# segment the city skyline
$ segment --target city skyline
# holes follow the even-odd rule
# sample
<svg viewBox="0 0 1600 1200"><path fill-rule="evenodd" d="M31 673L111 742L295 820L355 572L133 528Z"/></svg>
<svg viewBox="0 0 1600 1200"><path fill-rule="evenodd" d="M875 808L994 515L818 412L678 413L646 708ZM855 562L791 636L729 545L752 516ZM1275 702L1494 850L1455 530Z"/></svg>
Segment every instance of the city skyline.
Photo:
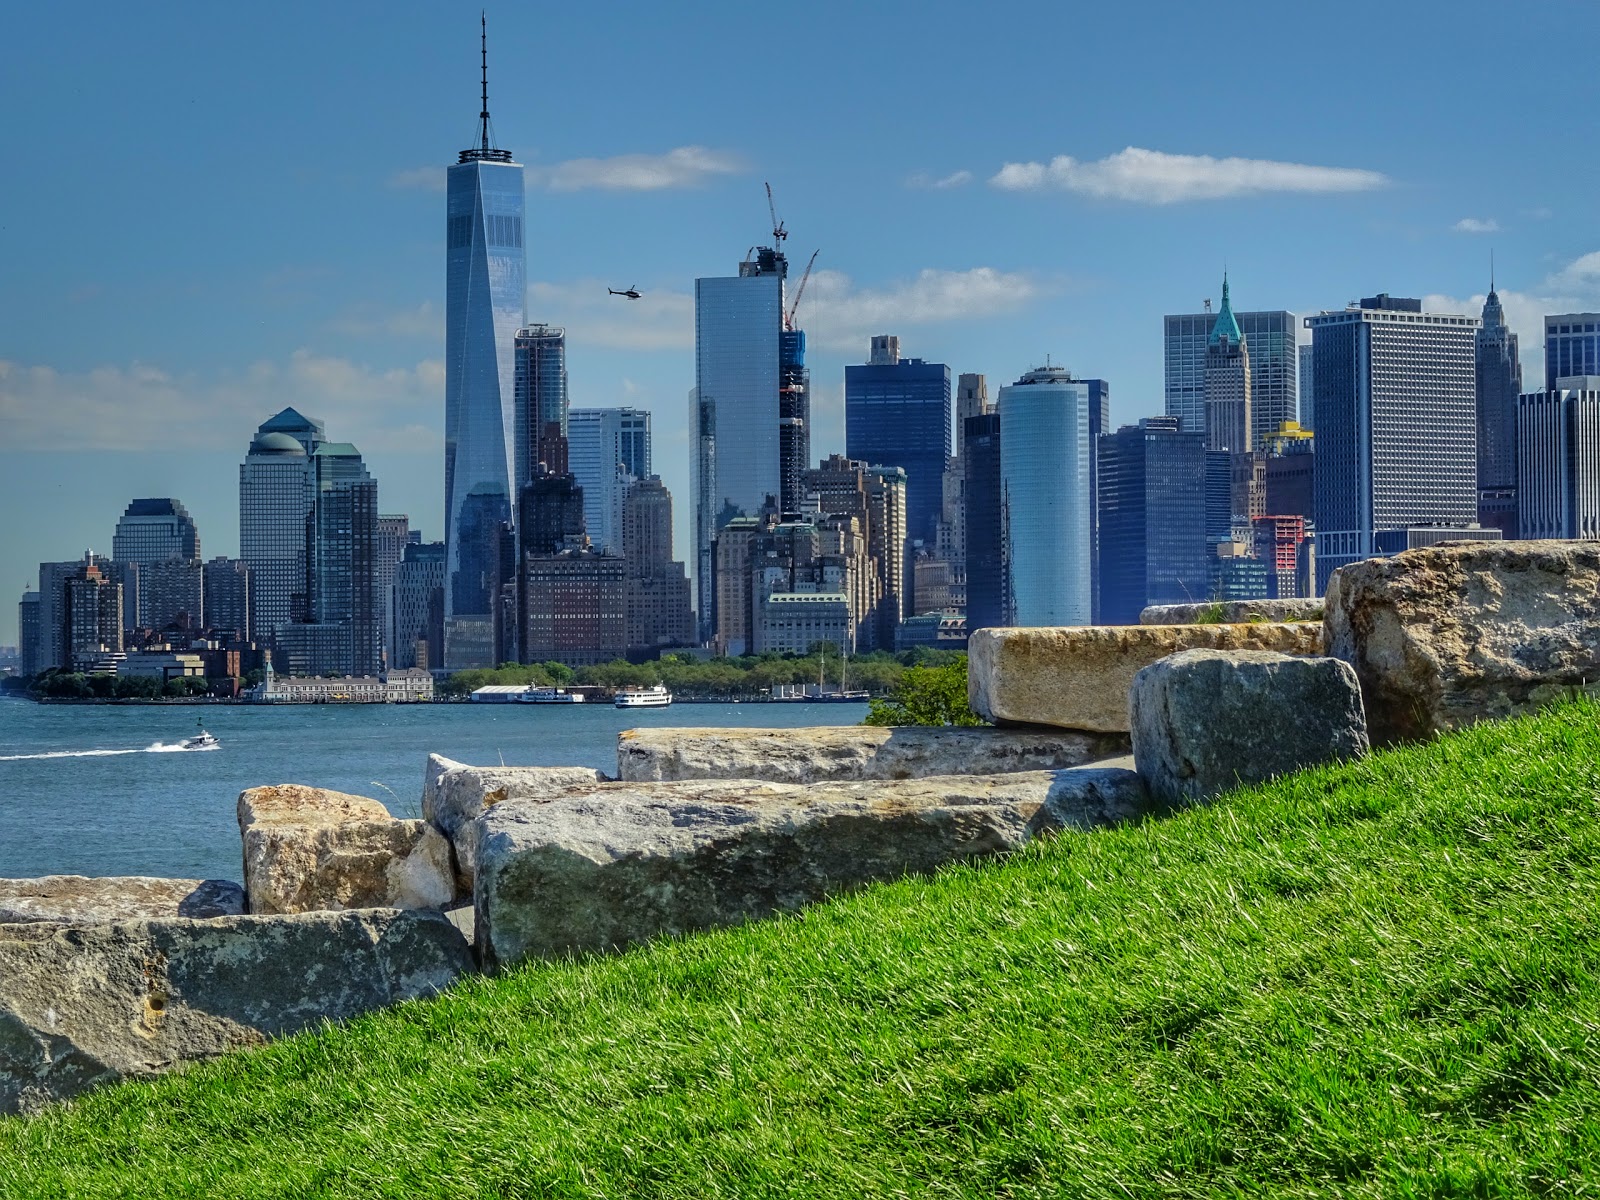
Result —
<svg viewBox="0 0 1600 1200"><path fill-rule="evenodd" d="M1161 412L1161 315L1197 310L1227 262L1240 307L1314 313L1378 291L1422 296L1429 311L1478 315L1493 242L1508 323L1521 337L1525 380L1542 377L1542 314L1600 308L1600 229L1587 207L1531 198L1519 180L1546 170L1561 144L1535 120L1538 101L1507 87L1487 120L1509 148L1490 177L1464 135L1371 138L1377 95L1318 106L1329 71L1357 80L1406 65L1418 124L1459 104L1450 81L1503 68L1562 32L1558 9L1486 32L1466 5L1447 23L1399 13L1388 44L1346 59L1305 41L1302 15L1251 41L1296 39L1295 69L1222 82L1186 57L1186 15L1153 32L1097 12L1073 36L1109 48L1097 79L1134 47L1172 80L1064 124L1027 79L977 101L959 86L893 99L906 71L826 9L797 38L819 76L841 80L840 98L797 114L775 147L769 115L684 84L684 66L726 48L733 10L705 9L677 31L644 10L624 41L573 12L539 19L575 53L535 79L514 68L533 41L533 19L515 11L489 12L497 135L530 165L528 219L552 238L529 262L528 319L567 326L574 407L639 406L655 414L658 468L676 498L677 543L689 548L686 393L693 384L692 279L724 272L767 227L761 179L772 179L795 257L823 248L801 312L816 401L811 462L843 447L843 367L873 333L898 334L904 353L1007 381L1050 356L1117 388L1112 427ZM442 166L467 141L477 107L475 10L434 13L356 6L332 15L290 7L273 18L226 13L199 25L165 13L133 18L108 7L68 34L51 13L19 15L17 68L0 87L17 112L48 102L75 154L49 196L18 188L0 241L12 273L0 305L0 414L6 430L0 508L41 514L5 538L0 595L13 602L43 562L109 549L111 525L130 497L179 493L207 532L207 553L232 554L238 442L268 414L293 404L345 429L386 483L385 510L408 512L429 539L441 538L443 409ZM1024 18L1001 10L973 42L953 9L932 8L900 33L915 46L1002 55ZM1240 105L1267 88L1286 112L1220 140L1207 109ZM866 102L898 133L892 146L856 124ZM576 70L586 52L622 83L613 89ZM30 154L17 127L0 136L7 162ZM259 48L253 59L198 51L238 40ZM1027 10L1026 27L1048 35L1066 18ZM0 605L0 644L16 641L14 602ZM309 78L304 94L284 95L274 82L288 70ZM643 291L638 303L604 297L604 283ZM112 172L115 201L84 172ZM1592 166L1575 164L1578 196Z"/></svg>

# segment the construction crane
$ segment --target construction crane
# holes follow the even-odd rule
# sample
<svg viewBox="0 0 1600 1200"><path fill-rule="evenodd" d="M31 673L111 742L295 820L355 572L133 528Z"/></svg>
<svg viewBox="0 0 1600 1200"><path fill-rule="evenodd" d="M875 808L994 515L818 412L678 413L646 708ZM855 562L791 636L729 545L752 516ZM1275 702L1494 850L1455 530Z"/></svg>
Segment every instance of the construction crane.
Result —
<svg viewBox="0 0 1600 1200"><path fill-rule="evenodd" d="M770 213L773 226L774 250L782 251L782 242L789 236L783 224L778 218L775 208L775 203L771 186L769 182L765 184Z"/></svg>
<svg viewBox="0 0 1600 1200"><path fill-rule="evenodd" d="M795 330L796 313L813 267L820 250L814 250L808 262L788 311L784 317L784 330L791 332Z"/></svg>

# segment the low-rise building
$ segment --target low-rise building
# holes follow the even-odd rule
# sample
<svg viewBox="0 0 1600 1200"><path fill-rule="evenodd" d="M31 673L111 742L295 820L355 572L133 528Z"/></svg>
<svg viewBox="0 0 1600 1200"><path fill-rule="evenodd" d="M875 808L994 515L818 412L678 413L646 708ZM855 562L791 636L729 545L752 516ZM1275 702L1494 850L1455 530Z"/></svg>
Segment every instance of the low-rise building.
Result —
<svg viewBox="0 0 1600 1200"><path fill-rule="evenodd" d="M242 693L243 700L259 703L407 703L432 701L434 697L433 676L426 670L404 670L376 676L312 677L290 677L277 674L269 666L265 680Z"/></svg>
<svg viewBox="0 0 1600 1200"><path fill-rule="evenodd" d="M206 678L205 661L200 654L166 651L136 651L127 654L117 666L116 673L118 677L143 677L160 679L163 683L174 678Z"/></svg>
<svg viewBox="0 0 1600 1200"><path fill-rule="evenodd" d="M826 642L848 654L855 649L849 597L843 593L808 593L772 592L760 602L760 647L765 652L804 654L819 642Z"/></svg>

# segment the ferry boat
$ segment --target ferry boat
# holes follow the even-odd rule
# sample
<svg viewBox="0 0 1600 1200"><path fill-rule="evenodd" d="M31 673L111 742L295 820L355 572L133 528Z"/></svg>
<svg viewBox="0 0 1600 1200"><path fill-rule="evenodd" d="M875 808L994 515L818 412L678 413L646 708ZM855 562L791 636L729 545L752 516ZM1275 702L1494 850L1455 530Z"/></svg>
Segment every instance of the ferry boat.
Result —
<svg viewBox="0 0 1600 1200"><path fill-rule="evenodd" d="M617 692L614 698L615 707L621 709L664 707L672 705L672 694L662 685L658 684L647 688L635 688Z"/></svg>
<svg viewBox="0 0 1600 1200"><path fill-rule="evenodd" d="M556 687L529 687L515 697L518 703L539 704L576 704L585 702L585 696Z"/></svg>

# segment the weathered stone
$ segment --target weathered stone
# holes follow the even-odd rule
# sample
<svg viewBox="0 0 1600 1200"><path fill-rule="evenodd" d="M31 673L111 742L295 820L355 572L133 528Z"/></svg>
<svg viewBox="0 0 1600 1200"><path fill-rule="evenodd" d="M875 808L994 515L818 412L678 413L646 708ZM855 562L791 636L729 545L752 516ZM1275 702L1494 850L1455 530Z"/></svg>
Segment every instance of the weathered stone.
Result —
<svg viewBox="0 0 1600 1200"><path fill-rule="evenodd" d="M1322 621L1324 614L1324 602L1319 598L1284 598L1156 605L1147 606L1140 614L1140 625L1177 625L1201 623L1272 623Z"/></svg>
<svg viewBox="0 0 1600 1200"><path fill-rule="evenodd" d="M426 821L393 819L381 803L366 798L297 785L278 785L247 790L239 796L238 816L243 842L245 887L251 912L261 914L376 907L441 908L457 896L449 843Z"/></svg>
<svg viewBox="0 0 1600 1200"><path fill-rule="evenodd" d="M229 881L143 877L88 877L68 875L17 879L0 879L0 924L44 921L88 924L165 917L208 918L243 914L246 894L238 884Z"/></svg>
<svg viewBox="0 0 1600 1200"><path fill-rule="evenodd" d="M1360 680L1372 739L1377 746L1426 737L1481 721L1529 711L1573 689L1593 688L1600 677L1600 543L1569 541L1451 542L1348 566L1334 572L1327 589L1326 639L1329 653L1352 664Z"/></svg>
<svg viewBox="0 0 1600 1200"><path fill-rule="evenodd" d="M459 932L440 914L368 910L271 917L234 916L208 920L170 919L87 925L44 923L0 925L0 1113L28 1110L116 1079L155 1074L192 1061L443 989L472 968L471 953Z"/></svg>
<svg viewBox="0 0 1600 1200"><path fill-rule="evenodd" d="M1138 672L1131 689L1129 705L1135 763L1156 802L1173 805L1207 799L1240 784L1257 782L1319 763L1362 755L1368 748L1361 696L1353 669L1337 659L1293 657L1272 652L1193 650L1172 655Z"/></svg>
<svg viewBox="0 0 1600 1200"><path fill-rule="evenodd" d="M780 729L700 728L629 729L618 737L619 778L633 782L724 779L753 779L789 783L905 779L954 774L983 775L1070 767L1128 752L1125 737L1046 730L1003 730L991 728L883 728L851 726Z"/></svg>
<svg viewBox="0 0 1600 1200"><path fill-rule="evenodd" d="M1137 671L1170 654L1189 649L1267 650L1303 656L1321 654L1321 626L1306 623L981 629L973 633L969 645L969 701L975 712L996 723L1039 724L1086 731L1128 733L1128 690Z"/></svg>
<svg viewBox="0 0 1600 1200"><path fill-rule="evenodd" d="M1086 768L900 781L792 785L748 780L596 785L547 801L506 801L483 815L476 890L476 947L486 966L507 965L526 958L618 948L666 934L730 925L797 907L870 882L931 870L943 864L1007 851L1042 833L1115 824L1141 814L1148 804L1142 782L1128 769Z"/></svg>
<svg viewBox="0 0 1600 1200"><path fill-rule="evenodd" d="M507 799L539 799L563 793L571 788L609 781L598 769L577 767L474 767L431 753L425 771L421 814L448 838L454 851L457 885L462 895L471 893L476 870L476 819L488 808Z"/></svg>

